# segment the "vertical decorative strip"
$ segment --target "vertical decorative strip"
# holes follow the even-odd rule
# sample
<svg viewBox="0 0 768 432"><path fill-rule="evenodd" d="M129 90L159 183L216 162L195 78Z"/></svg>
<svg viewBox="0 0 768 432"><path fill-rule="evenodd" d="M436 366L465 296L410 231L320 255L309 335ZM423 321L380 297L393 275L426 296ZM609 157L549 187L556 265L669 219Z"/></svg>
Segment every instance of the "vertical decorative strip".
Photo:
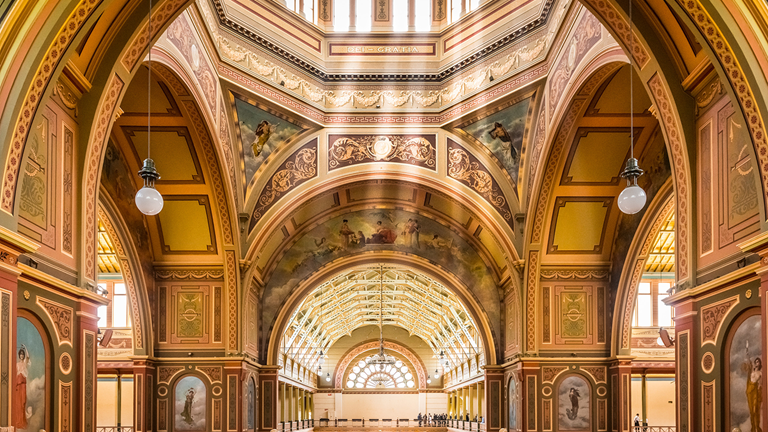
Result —
<svg viewBox="0 0 768 432"><path fill-rule="evenodd" d="M94 390L96 377L95 376L95 363L96 359L95 352L95 333L88 331L84 331L83 366L83 432L95 432L95 427L94 423L95 419L95 411Z"/></svg>
<svg viewBox="0 0 768 432"><path fill-rule="evenodd" d="M536 405L537 395L536 380L536 376L530 374L527 378L527 382L526 386L527 394L526 400L527 408L527 429L531 431L536 430L537 421L536 416Z"/></svg>
<svg viewBox="0 0 768 432"><path fill-rule="evenodd" d="M605 313L605 286L598 286L597 289L597 343L605 343L605 320L606 322Z"/></svg>
<svg viewBox="0 0 768 432"><path fill-rule="evenodd" d="M153 375L148 374L146 378L146 393L145 391L147 401L152 401L154 397L154 379ZM152 432L154 423L154 410L150 409L147 415L146 429Z"/></svg>
<svg viewBox="0 0 768 432"><path fill-rule="evenodd" d="M9 381L11 376L10 367L10 348L12 339L10 327L11 307L11 295L7 292L3 290L1 301L1 312L2 314L0 326L0 406L5 408L0 409L0 422L6 425L10 423L8 406L10 406L10 394L11 390Z"/></svg>
<svg viewBox="0 0 768 432"><path fill-rule="evenodd" d="M678 409L679 414L678 425L680 432L688 432L690 423L689 414L689 391L690 387L689 378L689 337L688 330L677 335L677 348L678 360L677 365L679 377L678 392L678 400L680 401Z"/></svg>
<svg viewBox="0 0 768 432"><path fill-rule="evenodd" d="M705 255L713 250L713 239L712 235L713 231L712 192L712 163L711 159L712 129L712 120L709 121L699 129L700 166L699 169L700 174L699 182L700 192L699 199L701 223L700 222L701 230L701 255Z"/></svg>
<svg viewBox="0 0 768 432"><path fill-rule="evenodd" d="M158 402L158 430L163 431L167 430L167 399L160 399Z"/></svg>
<svg viewBox="0 0 768 432"><path fill-rule="evenodd" d="M527 275L527 298L526 311L527 325L526 332L527 336L526 347L529 352L535 351L536 347L535 339L536 325L536 289L538 285L537 280L538 274L538 265L539 251L531 250L529 254L527 265L528 274Z"/></svg>
<svg viewBox="0 0 768 432"><path fill-rule="evenodd" d="M631 390L630 374L626 373L621 375L622 383L622 419L626 422L623 426L627 429L631 426L630 423L631 419L630 412Z"/></svg>
<svg viewBox="0 0 768 432"><path fill-rule="evenodd" d="M611 377L611 397L612 427L613 432L619 429L619 423L618 421L619 417L618 412L619 414L618 399L619 394L618 387L618 375L614 374Z"/></svg>
<svg viewBox="0 0 768 432"><path fill-rule="evenodd" d="M222 323L222 319L221 315L222 309L222 290L221 286L214 286L214 312L213 316L214 326L214 332L213 342L221 342L222 338L222 333L221 329Z"/></svg>
<svg viewBox="0 0 768 432"><path fill-rule="evenodd" d="M714 432L715 412L714 396L715 386L715 380L707 383L702 382L702 393L703 401L702 399L703 423L703 432Z"/></svg>
<svg viewBox="0 0 768 432"><path fill-rule="evenodd" d="M72 429L71 419L72 421L72 384L59 381L59 398L60 402L59 415L59 430L62 432L70 432Z"/></svg>
<svg viewBox="0 0 768 432"><path fill-rule="evenodd" d="M213 430L221 430L221 399L215 399L213 405Z"/></svg>
<svg viewBox="0 0 768 432"><path fill-rule="evenodd" d="M272 429L274 425L273 424L273 392L274 381L268 380L264 380L261 385L262 389L262 429Z"/></svg>
<svg viewBox="0 0 768 432"><path fill-rule="evenodd" d="M226 251L226 263L227 267L226 271L227 277L227 285L229 305L229 310L228 314L229 318L229 333L228 337L230 350L236 350L238 345L238 323L237 300L237 285L236 281L237 275L237 271L236 260L234 251Z"/></svg>
<svg viewBox="0 0 768 432"><path fill-rule="evenodd" d="M552 399L544 399L542 402L542 415L543 431L552 431Z"/></svg>
<svg viewBox="0 0 768 432"><path fill-rule="evenodd" d="M166 315L167 305L167 286L159 286L158 291L158 303L159 307L158 314L158 342L167 342L167 319Z"/></svg>
<svg viewBox="0 0 768 432"><path fill-rule="evenodd" d="M237 430L237 401L238 397L237 386L237 375L228 375L228 430Z"/></svg>
<svg viewBox="0 0 768 432"><path fill-rule="evenodd" d="M63 124L63 136L64 154L63 159L63 176L62 181L63 185L62 196L63 201L62 224L63 225L62 232L61 246L62 252L71 256L73 253L73 206L74 184L74 132L65 124Z"/></svg>
<svg viewBox="0 0 768 432"><path fill-rule="evenodd" d="M550 314L550 308L551 304L550 299L550 287L545 285L542 289L542 305L543 311L542 334L542 343L550 343L551 341L550 323L551 319Z"/></svg>
<svg viewBox="0 0 768 432"><path fill-rule="evenodd" d="M607 406L606 408L607 403L606 399L598 399L597 403L598 413L598 431L607 431Z"/></svg>
<svg viewBox="0 0 768 432"><path fill-rule="evenodd" d="M501 428L501 422L500 418L501 410L501 382L497 379L490 382L490 405L486 408L490 413L490 420L489 425L491 429Z"/></svg>
<svg viewBox="0 0 768 432"><path fill-rule="evenodd" d="M138 373L135 377L135 387L134 391L135 405L135 431L144 431L142 420L143 422L143 411L142 411L144 395L143 390L143 375Z"/></svg>

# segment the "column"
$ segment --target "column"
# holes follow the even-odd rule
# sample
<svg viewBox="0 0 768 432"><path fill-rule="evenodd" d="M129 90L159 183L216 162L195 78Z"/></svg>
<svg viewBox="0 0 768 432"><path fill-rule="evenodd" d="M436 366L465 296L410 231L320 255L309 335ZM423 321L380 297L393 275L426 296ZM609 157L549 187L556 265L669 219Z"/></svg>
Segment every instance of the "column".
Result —
<svg viewBox="0 0 768 432"><path fill-rule="evenodd" d="M646 374L644 371L641 378L642 409L641 413L642 411L641 424L642 424L646 421L647 417L647 387Z"/></svg>
<svg viewBox="0 0 768 432"><path fill-rule="evenodd" d="M470 421L473 421L476 414L476 384L471 384L468 387L469 415Z"/></svg>
<svg viewBox="0 0 768 432"><path fill-rule="evenodd" d="M486 416L483 409L484 401L484 384L485 383L481 382L477 384L477 398L478 402L477 406L478 420L479 421Z"/></svg>
<svg viewBox="0 0 768 432"><path fill-rule="evenodd" d="M260 432L268 432L277 428L278 400L278 372L281 366L262 366L259 371L258 378L260 394L258 408L259 410L257 430Z"/></svg>
<svg viewBox="0 0 768 432"><path fill-rule="evenodd" d="M485 424L487 432L497 432L503 427L506 409L504 403L505 398L503 394L504 382L504 370L500 366L494 365L487 365L483 367L485 373L484 386L484 394L483 398L486 402L486 412L487 416Z"/></svg>
<svg viewBox="0 0 768 432"><path fill-rule="evenodd" d="M630 411L631 385L631 360L619 358L609 367L610 385L609 390L610 394L609 403L611 408L608 410L611 416L611 430L623 432L629 431L632 425L632 415ZM680 369L678 364L678 375ZM678 430L680 430L678 422ZM695 430L690 428L687 430Z"/></svg>
<svg viewBox="0 0 768 432"><path fill-rule="evenodd" d="M284 398L285 396L284 383L279 383L278 392L278 401L279 405L278 414L278 422L283 422L285 418L285 402Z"/></svg>
<svg viewBox="0 0 768 432"><path fill-rule="evenodd" d="M152 362L142 359L136 359L133 366L134 380L134 431L140 432L153 430L152 423L153 425L152 417L153 409L154 393L152 389L155 369Z"/></svg>

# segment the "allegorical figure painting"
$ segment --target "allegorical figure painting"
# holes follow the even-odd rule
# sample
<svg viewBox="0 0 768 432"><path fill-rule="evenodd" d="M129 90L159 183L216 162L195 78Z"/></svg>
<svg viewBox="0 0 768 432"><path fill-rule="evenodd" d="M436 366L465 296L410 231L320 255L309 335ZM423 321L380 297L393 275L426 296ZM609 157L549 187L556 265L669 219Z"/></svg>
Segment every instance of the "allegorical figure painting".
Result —
<svg viewBox="0 0 768 432"><path fill-rule="evenodd" d="M16 374L13 395L14 402L12 416L13 425L20 431L36 432L46 427L45 422L46 408L45 404L46 398L46 373L45 369L46 359L46 352L42 337L34 324L25 318L19 316L17 323Z"/></svg>
<svg viewBox="0 0 768 432"><path fill-rule="evenodd" d="M463 130L488 148L501 163L507 171L515 184L517 183L527 116L531 99L528 98L487 116L467 125L459 126Z"/></svg>
<svg viewBox="0 0 768 432"><path fill-rule="evenodd" d="M245 400L246 404L246 428L249 430L253 430L255 425L255 387L253 379L249 379L248 381Z"/></svg>
<svg viewBox="0 0 768 432"><path fill-rule="evenodd" d="M558 390L558 402L559 406L558 413L559 430L569 430L574 431L589 430L591 426L590 421L590 394L589 385L582 376L573 375L564 379L560 384Z"/></svg>
<svg viewBox="0 0 768 432"><path fill-rule="evenodd" d="M729 358L729 378L730 426L728 430L739 430L743 432L761 432L763 426L761 414L761 410L764 394L762 379L763 369L762 365L761 320L760 315L753 315L742 322L736 330L731 340Z"/></svg>
<svg viewBox="0 0 768 432"><path fill-rule="evenodd" d="M517 383L515 379L511 378L509 382L508 394L509 406L508 429L511 431L515 431L519 428L517 426L518 420L517 421L518 404L518 396Z"/></svg>
<svg viewBox="0 0 768 432"><path fill-rule="evenodd" d="M205 431L206 427L206 406L207 402L205 385L199 378L192 376L186 376L179 380L175 388L175 419L174 423L176 431Z"/></svg>
<svg viewBox="0 0 768 432"><path fill-rule="evenodd" d="M277 115L260 108L240 98L235 96L235 105L242 147L242 154L245 172L245 183L250 184L254 175L265 159L283 144L288 142L295 135L303 131L301 127Z"/></svg>

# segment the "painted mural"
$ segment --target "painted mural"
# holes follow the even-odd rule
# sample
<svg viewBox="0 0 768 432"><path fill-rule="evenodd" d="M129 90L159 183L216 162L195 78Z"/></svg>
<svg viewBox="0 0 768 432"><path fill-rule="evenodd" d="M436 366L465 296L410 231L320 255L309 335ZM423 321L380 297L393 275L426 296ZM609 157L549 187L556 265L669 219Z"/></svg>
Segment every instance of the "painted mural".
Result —
<svg viewBox="0 0 768 432"><path fill-rule="evenodd" d="M759 314L747 318L736 330L731 341L729 356L729 380L730 424L727 430L746 432L758 432L762 431L761 407L765 392L763 388L763 372L762 361L763 347L761 341L761 318Z"/></svg>
<svg viewBox="0 0 768 432"><path fill-rule="evenodd" d="M206 430L206 407L207 403L206 388L204 384L198 377L192 376L187 376L180 379L177 383L175 389L175 408L174 429L177 431L187 431L194 432Z"/></svg>
<svg viewBox="0 0 768 432"><path fill-rule="evenodd" d="M20 316L17 320L16 375L13 397L14 402L12 415L13 423L19 431L25 431L36 432L46 427L46 352L44 343L40 333L33 323Z"/></svg>
<svg viewBox="0 0 768 432"><path fill-rule="evenodd" d="M302 127L288 120L276 112L270 112L255 105L234 94L234 101L241 144L241 154L244 165L245 177L244 184L249 185L254 179L254 175L265 160L278 148L285 143L289 142L292 138L303 131Z"/></svg>
<svg viewBox="0 0 768 432"><path fill-rule="evenodd" d="M517 184L525 130L531 99L530 97L460 128L466 132L489 149L507 171L512 179L516 189Z"/></svg>
<svg viewBox="0 0 768 432"><path fill-rule="evenodd" d="M264 323L271 323L284 300L300 281L326 264L339 258L367 252L390 251L418 255L452 272L470 288L487 313L490 322L500 322L499 302L494 282L487 267L475 249L460 236L441 224L420 215L402 210L369 209L358 211L335 217L317 226L298 239L282 256L269 280L264 299Z"/></svg>
<svg viewBox="0 0 768 432"><path fill-rule="evenodd" d="M512 378L509 380L508 395L508 405L509 409L508 424L508 430L513 431L518 430L518 402L519 404L518 395L517 384L516 379Z"/></svg>
<svg viewBox="0 0 768 432"><path fill-rule="evenodd" d="M255 387L253 379L249 379L247 385L245 398L246 408L246 428L249 430L253 430L255 426Z"/></svg>
<svg viewBox="0 0 768 432"><path fill-rule="evenodd" d="M575 431L588 430L591 428L590 415L590 389L588 384L585 379L580 376L574 375L566 378L560 383L558 390L558 430L564 430Z"/></svg>

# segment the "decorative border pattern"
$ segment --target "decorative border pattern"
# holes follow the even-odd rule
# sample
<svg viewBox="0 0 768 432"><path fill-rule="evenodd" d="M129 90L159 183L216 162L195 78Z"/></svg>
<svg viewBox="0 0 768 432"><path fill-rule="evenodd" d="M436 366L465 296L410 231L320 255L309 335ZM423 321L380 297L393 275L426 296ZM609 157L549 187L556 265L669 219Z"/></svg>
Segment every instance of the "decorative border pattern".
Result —
<svg viewBox="0 0 768 432"><path fill-rule="evenodd" d="M527 264L528 268L528 274L526 283L527 289L527 304L526 308L527 322L527 350L531 352L535 351L536 347L535 335L536 327L536 294L538 270L539 251L534 250L529 252L529 256Z"/></svg>
<svg viewBox="0 0 768 432"><path fill-rule="evenodd" d="M50 319L53 322L59 345L66 344L72 346L72 337L73 311L71 308L43 298L37 295L37 304L43 308Z"/></svg>
<svg viewBox="0 0 768 432"><path fill-rule="evenodd" d="M0 204L0 209L12 214L14 207L16 184L30 127L41 102L45 91L61 59L75 36L94 10L101 4L101 0L82 0L75 8L69 16L43 58L24 98L24 102L14 127L14 131L6 164Z"/></svg>
<svg viewBox="0 0 768 432"><path fill-rule="evenodd" d="M229 331L228 340L230 350L236 350L238 345L238 308L237 304L238 292L238 287L236 282L237 278L237 265L234 251L226 251L226 268L229 309L228 313L229 317Z"/></svg>
<svg viewBox="0 0 768 432"><path fill-rule="evenodd" d="M629 325L634 309L635 301L629 301L629 299L634 299L636 295L636 290L645 267L645 259L637 259L629 284L629 289L624 306L622 333L622 348L626 349L630 349L630 339L631 325Z"/></svg>
<svg viewBox="0 0 768 432"><path fill-rule="evenodd" d="M560 366L556 367L546 367L542 368L542 383L553 383L557 377L563 372L569 369L567 366Z"/></svg>
<svg viewBox="0 0 768 432"><path fill-rule="evenodd" d="M690 192L689 167L686 148L683 139L683 134L677 121L677 115L671 102L669 94L662 80L657 73L647 82L660 116L660 122L664 125L665 136L675 179L674 184L674 191L677 202L676 211L676 236L675 240L676 246L676 268L678 281L683 281L689 277L689 264L688 260L689 244L689 234L688 230L690 206L688 196Z"/></svg>
<svg viewBox="0 0 768 432"><path fill-rule="evenodd" d="M736 295L701 309L701 341L702 346L708 344L715 344L724 319L739 302L740 296Z"/></svg>
<svg viewBox="0 0 768 432"><path fill-rule="evenodd" d="M615 33L625 46L629 46L630 36L630 30L628 25L628 21L608 0L584 0L604 21ZM633 56L641 70L647 65L650 60L650 56L644 45L635 31L632 35Z"/></svg>
<svg viewBox="0 0 768 432"><path fill-rule="evenodd" d="M352 134L338 135L328 135L328 171L363 163L380 162L391 162L412 165L436 171L436 135L364 135Z"/></svg>
<svg viewBox="0 0 768 432"><path fill-rule="evenodd" d="M109 129L114 121L114 112L117 107L118 100L125 83L115 73L110 80L105 92L105 96L94 122L91 138L88 145L84 177L85 184L83 189L85 202L84 216L85 222L85 276L95 281L96 275L96 235L97 231L96 224L97 208L96 201L98 197L97 186L99 182L99 176L103 163L103 154L106 146Z"/></svg>
<svg viewBox="0 0 768 432"><path fill-rule="evenodd" d="M183 269L175 269L171 270L155 270L155 278L158 280L224 280L224 270L222 269L199 270Z"/></svg>
<svg viewBox="0 0 768 432"><path fill-rule="evenodd" d="M448 138L448 152L447 156L448 176L462 183L476 192L489 204L495 208L514 232L514 222L508 202L500 188L498 183L483 163L458 143Z"/></svg>
<svg viewBox="0 0 768 432"><path fill-rule="evenodd" d="M129 71L132 71L141 57L149 43L147 39L147 26L151 24L151 39L153 39L158 33L162 31L168 21L176 16L179 9L187 5L188 0L168 0L157 6L151 18L151 23L145 21L140 29L136 31L137 36L132 41L129 48L125 52L121 60L122 65Z"/></svg>

